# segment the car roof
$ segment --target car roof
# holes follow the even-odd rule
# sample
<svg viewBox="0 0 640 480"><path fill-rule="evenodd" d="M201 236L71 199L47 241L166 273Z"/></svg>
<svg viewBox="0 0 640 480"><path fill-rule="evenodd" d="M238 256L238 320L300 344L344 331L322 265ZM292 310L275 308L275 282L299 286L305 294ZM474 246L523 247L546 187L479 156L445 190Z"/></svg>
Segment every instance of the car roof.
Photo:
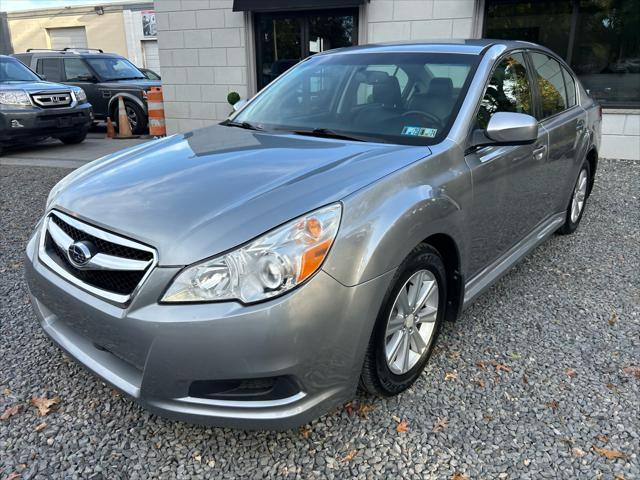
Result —
<svg viewBox="0 0 640 480"><path fill-rule="evenodd" d="M123 58L122 56L114 53L97 52L85 51L63 50L32 49L30 49L26 52L17 53L16 55L24 55L47 56L62 56L66 57L71 56L75 56L91 58Z"/></svg>
<svg viewBox="0 0 640 480"><path fill-rule="evenodd" d="M539 45L530 42L511 40L479 39L447 39L445 40L428 40L422 41L377 43L329 50L317 55L340 53L439 53L481 55L489 48L496 45L502 46L506 49L527 48L534 48L547 49Z"/></svg>

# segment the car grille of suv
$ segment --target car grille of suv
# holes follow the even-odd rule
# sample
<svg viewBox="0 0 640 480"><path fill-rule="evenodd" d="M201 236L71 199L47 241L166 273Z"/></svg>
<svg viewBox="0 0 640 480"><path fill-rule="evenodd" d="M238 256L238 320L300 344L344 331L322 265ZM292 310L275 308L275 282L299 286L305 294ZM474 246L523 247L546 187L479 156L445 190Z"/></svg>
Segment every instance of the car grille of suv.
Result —
<svg viewBox="0 0 640 480"><path fill-rule="evenodd" d="M39 253L41 261L65 279L96 295L116 303L127 303L151 271L156 262L155 250L149 247L91 226L60 212L52 211L45 219L41 235Z"/></svg>
<svg viewBox="0 0 640 480"><path fill-rule="evenodd" d="M37 105L43 108L55 108L66 107L72 104L72 100L71 92L67 91L61 91L57 92L35 93L31 95L33 102Z"/></svg>

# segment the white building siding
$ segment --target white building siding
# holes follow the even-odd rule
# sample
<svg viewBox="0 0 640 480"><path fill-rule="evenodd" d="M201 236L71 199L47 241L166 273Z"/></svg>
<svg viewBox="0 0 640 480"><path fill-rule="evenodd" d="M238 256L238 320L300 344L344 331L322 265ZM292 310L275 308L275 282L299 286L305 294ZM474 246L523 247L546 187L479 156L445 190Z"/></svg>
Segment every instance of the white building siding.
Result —
<svg viewBox="0 0 640 480"><path fill-rule="evenodd" d="M366 6L367 38L368 43L395 41L446 38L469 38L473 36L473 21L475 5L475 0L373 0Z"/></svg>
<svg viewBox="0 0 640 480"><path fill-rule="evenodd" d="M225 98L229 92L236 91L245 99L248 93L245 15L241 12L232 12L232 0L155 0L156 17L159 33L159 53L162 70L167 130L171 133L190 130L214 123L227 117L231 109Z"/></svg>

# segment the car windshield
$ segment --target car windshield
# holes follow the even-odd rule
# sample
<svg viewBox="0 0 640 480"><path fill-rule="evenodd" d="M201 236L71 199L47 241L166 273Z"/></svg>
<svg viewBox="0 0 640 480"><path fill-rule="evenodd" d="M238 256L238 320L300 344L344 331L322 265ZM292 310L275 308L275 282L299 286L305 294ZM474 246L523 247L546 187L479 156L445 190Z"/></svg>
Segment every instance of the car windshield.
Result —
<svg viewBox="0 0 640 480"><path fill-rule="evenodd" d="M140 70L127 60L123 58L101 57L95 58L87 58L85 59L101 78L104 81L134 79L145 79L144 75Z"/></svg>
<svg viewBox="0 0 640 480"><path fill-rule="evenodd" d="M19 61L11 58L0 58L0 83L18 82L22 82L26 81L31 82L37 82L42 80L38 76Z"/></svg>
<svg viewBox="0 0 640 480"><path fill-rule="evenodd" d="M278 79L246 107L228 121L228 125L270 130L289 130L300 134L351 138L359 140L419 145L435 144L443 139L453 122L479 59L477 55L416 53L337 53L330 55L319 55L306 60Z"/></svg>

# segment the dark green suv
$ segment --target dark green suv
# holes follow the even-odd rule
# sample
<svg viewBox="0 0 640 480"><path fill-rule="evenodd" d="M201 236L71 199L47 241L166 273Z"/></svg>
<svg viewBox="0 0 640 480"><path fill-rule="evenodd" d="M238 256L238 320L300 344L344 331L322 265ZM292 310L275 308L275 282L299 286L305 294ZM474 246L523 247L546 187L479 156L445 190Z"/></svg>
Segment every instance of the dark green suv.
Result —
<svg viewBox="0 0 640 480"><path fill-rule="evenodd" d="M146 133L148 124L146 94L151 87L160 86L162 82L149 80L137 67L124 57L93 49L67 49L59 50L29 49L25 52L12 55L49 81L78 86L84 90L92 106L96 120L106 120L107 115L117 124L117 97L122 95L133 133L138 134Z"/></svg>

